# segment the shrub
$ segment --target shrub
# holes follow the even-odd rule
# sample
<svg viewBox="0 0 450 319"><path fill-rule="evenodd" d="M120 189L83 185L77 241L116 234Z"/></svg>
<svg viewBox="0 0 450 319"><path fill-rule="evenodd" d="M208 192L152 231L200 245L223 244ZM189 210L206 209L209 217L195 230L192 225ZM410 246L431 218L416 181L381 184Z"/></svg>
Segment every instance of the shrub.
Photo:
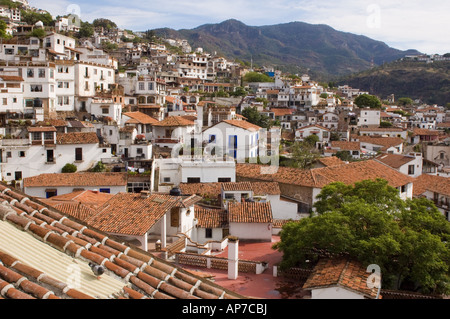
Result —
<svg viewBox="0 0 450 319"><path fill-rule="evenodd" d="M65 165L62 169L62 173L75 173L77 170L77 166L76 166L73 164L68 163L68 164Z"/></svg>

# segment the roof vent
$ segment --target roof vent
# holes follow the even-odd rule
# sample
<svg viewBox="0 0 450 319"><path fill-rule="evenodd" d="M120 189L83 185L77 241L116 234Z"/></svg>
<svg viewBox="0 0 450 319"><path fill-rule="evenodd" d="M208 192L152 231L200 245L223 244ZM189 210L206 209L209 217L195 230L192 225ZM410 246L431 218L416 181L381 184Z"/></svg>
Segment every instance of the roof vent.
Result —
<svg viewBox="0 0 450 319"><path fill-rule="evenodd" d="M151 195L150 191L141 191L140 194L141 194L141 198L149 198L150 194Z"/></svg>

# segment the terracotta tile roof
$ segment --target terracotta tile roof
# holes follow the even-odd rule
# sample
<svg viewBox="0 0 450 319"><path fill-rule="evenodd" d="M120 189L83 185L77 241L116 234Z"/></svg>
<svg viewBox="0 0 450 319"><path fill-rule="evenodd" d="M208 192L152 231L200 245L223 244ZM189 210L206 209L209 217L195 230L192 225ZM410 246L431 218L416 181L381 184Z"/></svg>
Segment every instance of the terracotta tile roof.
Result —
<svg viewBox="0 0 450 319"><path fill-rule="evenodd" d="M322 130L329 131L331 130L320 125L314 124L315 125L310 125L302 127L296 130L298 131L302 131L308 128L314 128L314 127Z"/></svg>
<svg viewBox="0 0 450 319"><path fill-rule="evenodd" d="M183 194L190 195L196 194L201 196L204 197L216 197L221 194L221 190L222 188L221 183L180 183L179 187Z"/></svg>
<svg viewBox="0 0 450 319"><path fill-rule="evenodd" d="M348 289L352 291L363 295L368 298L375 299L378 292L376 288L368 289L367 281L370 275L362 265L358 262L349 260L342 258L337 258L335 259L321 259L315 267L313 272L303 286L304 289L312 289L334 287L338 286L339 287Z"/></svg>
<svg viewBox="0 0 450 319"><path fill-rule="evenodd" d="M245 297L230 291L210 281L175 266L150 253L135 249L116 240L114 236L108 235L84 223L77 221L55 209L46 207L39 202L29 198L26 194L10 190L7 186L0 184L0 195L2 201L0 209L0 297L6 299L185 299L244 299ZM102 265L106 271L98 281L88 264L92 262L97 265ZM74 266L79 270L80 285L72 285L68 280Z"/></svg>
<svg viewBox="0 0 450 319"><path fill-rule="evenodd" d="M427 190L433 192L440 194L445 195L450 197L450 179L446 177L439 176L433 175L423 174L414 180L413 187L413 195L418 197L425 193Z"/></svg>
<svg viewBox="0 0 450 319"><path fill-rule="evenodd" d="M278 182L252 182L251 185L254 195L258 196L271 195L280 195L281 193Z"/></svg>
<svg viewBox="0 0 450 319"><path fill-rule="evenodd" d="M424 129L416 128L413 131L413 136L437 136L441 135L441 133L440 131Z"/></svg>
<svg viewBox="0 0 450 319"><path fill-rule="evenodd" d="M211 209L196 205L195 208L195 216L198 220L197 226L203 228L223 228L227 226L228 222L228 214L225 210L219 209Z"/></svg>
<svg viewBox="0 0 450 319"><path fill-rule="evenodd" d="M172 127L187 126L191 126L195 125L195 123L183 117L179 116L170 116L168 117L167 117L163 120L156 123L152 124L153 126Z"/></svg>
<svg viewBox="0 0 450 319"><path fill-rule="evenodd" d="M275 181L284 184L288 184L316 188L321 188L333 182L342 182L346 184L351 185L357 182L365 180L381 178L387 180L392 187L399 187L407 184L412 183L413 179L385 165L373 160L357 162L337 166L318 168L307 170L285 167L278 167L274 174L262 174L261 169L263 166L255 164L236 164L236 176L253 180Z"/></svg>
<svg viewBox="0 0 450 319"><path fill-rule="evenodd" d="M275 116L282 116L289 115L293 114L294 110L293 109L285 108L271 108L270 111L274 113Z"/></svg>
<svg viewBox="0 0 450 319"><path fill-rule="evenodd" d="M196 194L205 197L216 198L221 194L222 190L227 191L253 191L253 194L258 196L271 195L277 195L281 194L278 182L256 182L248 183L250 182L222 183L218 182L216 183L195 183L191 184L187 183L181 183L179 186L183 194L189 195Z"/></svg>
<svg viewBox="0 0 450 319"><path fill-rule="evenodd" d="M272 223L273 219L272 211L270 203L266 202L265 203L255 202L245 202L239 203L230 202L228 205L229 223Z"/></svg>
<svg viewBox="0 0 450 319"><path fill-rule="evenodd" d="M119 131L120 132L126 132L131 133L135 130L137 129L133 126L127 125L125 126L120 128Z"/></svg>
<svg viewBox="0 0 450 319"><path fill-rule="evenodd" d="M123 115L132 118L127 123L146 124L153 124L158 122L159 121L150 116L144 113L140 112L128 112L123 114Z"/></svg>
<svg viewBox="0 0 450 319"><path fill-rule="evenodd" d="M55 127L51 126L48 126L44 127L29 127L27 128L28 132L55 132L57 131Z"/></svg>
<svg viewBox="0 0 450 319"><path fill-rule="evenodd" d="M397 154L383 154L375 158L377 160L387 165L396 169L398 169L402 166L414 160L415 159L414 157Z"/></svg>
<svg viewBox="0 0 450 319"><path fill-rule="evenodd" d="M118 193L98 209L98 213L87 220L89 225L104 232L140 236L144 235L173 207L187 206L194 205L196 202L190 202L191 197L177 197L164 194L154 194L144 197L140 194L128 193Z"/></svg>
<svg viewBox="0 0 450 319"><path fill-rule="evenodd" d="M127 173L93 173L87 172L85 173L66 173L44 174L24 179L24 187L41 187L45 186L60 187L66 186L73 187L81 187L120 186L127 186Z"/></svg>
<svg viewBox="0 0 450 319"><path fill-rule="evenodd" d="M57 144L98 144L99 142L98 135L94 132L74 132L76 133L71 133L57 134Z"/></svg>
<svg viewBox="0 0 450 319"><path fill-rule="evenodd" d="M47 204L52 205L52 203L60 203L71 202L80 203L92 207L98 207L102 205L114 196L113 194L105 193L97 191L89 190L82 191L78 191L66 194L55 196L46 200L42 200Z"/></svg>
<svg viewBox="0 0 450 319"><path fill-rule="evenodd" d="M385 137L365 136L358 136L353 138L356 139L360 141L361 142L368 143L385 147L386 148L397 146L404 143L404 139L397 137Z"/></svg>
<svg viewBox="0 0 450 319"><path fill-rule="evenodd" d="M67 215L75 218L79 220L84 222L90 217L96 214L96 210L92 208L81 203L73 202L65 202L67 203L59 202L55 202L51 203L51 201L48 205L53 207L63 213Z"/></svg>
<svg viewBox="0 0 450 319"><path fill-rule="evenodd" d="M318 161L324 165L328 167L333 166L337 166L345 164L342 160L337 157L333 156L329 157L324 157L319 159Z"/></svg>
<svg viewBox="0 0 450 319"><path fill-rule="evenodd" d="M359 150L361 149L360 144L360 142L356 142L340 141L332 141L331 143L331 147L334 148L342 150L350 151Z"/></svg>
<svg viewBox="0 0 450 319"><path fill-rule="evenodd" d="M382 132L402 132L406 131L404 129L396 127L385 128L381 128L377 127L379 128L362 128L361 127L360 132L381 132L380 134L382 134Z"/></svg>
<svg viewBox="0 0 450 319"><path fill-rule="evenodd" d="M64 120L58 119L47 119L44 121L38 122L37 125L42 126L46 126L63 127L68 126L68 122Z"/></svg>
<svg viewBox="0 0 450 319"><path fill-rule="evenodd" d="M234 182L231 182L227 183L222 183L222 190L225 191L252 191L252 186L250 182L238 182L232 183Z"/></svg>
<svg viewBox="0 0 450 319"><path fill-rule="evenodd" d="M258 131L262 128L258 126L244 120L225 120L221 122L223 122L228 124L234 126L245 129L245 130L254 131Z"/></svg>

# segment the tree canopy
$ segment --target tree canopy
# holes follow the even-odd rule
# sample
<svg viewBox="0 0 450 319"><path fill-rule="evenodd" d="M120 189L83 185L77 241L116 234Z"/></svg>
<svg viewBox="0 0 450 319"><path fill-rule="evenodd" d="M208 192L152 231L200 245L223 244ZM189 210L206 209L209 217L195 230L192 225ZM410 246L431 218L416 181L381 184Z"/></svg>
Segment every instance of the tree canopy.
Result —
<svg viewBox="0 0 450 319"><path fill-rule="evenodd" d="M247 82L274 82L274 79L265 74L257 72L248 72L244 77L244 81Z"/></svg>
<svg viewBox="0 0 450 319"><path fill-rule="evenodd" d="M360 108L366 108L366 107L374 109L380 109L382 106L380 99L375 96L367 94L363 94L354 99L354 103Z"/></svg>
<svg viewBox="0 0 450 319"><path fill-rule="evenodd" d="M242 115L247 118L247 121L251 123L259 126L263 128L270 128L271 124L271 119L266 115L260 113L257 109L257 107L247 107L242 111Z"/></svg>
<svg viewBox="0 0 450 319"><path fill-rule="evenodd" d="M450 293L449 279L450 249L448 240L450 239L450 224L431 201L423 198L403 201L399 196L398 190L388 185L387 181L379 179L374 181L362 181L352 186L341 183L333 183L323 188L314 207L317 214L312 217L289 223L284 226L280 235L282 240L273 247L284 253L281 267L304 265L306 260L315 260L324 255L343 255L358 260L366 265L373 264L379 265L382 271L382 286L386 289L404 289L429 293Z"/></svg>
<svg viewBox="0 0 450 319"><path fill-rule="evenodd" d="M107 30L109 30L117 28L117 24L109 19L99 18L100 19L95 19L92 24L95 27L102 27Z"/></svg>

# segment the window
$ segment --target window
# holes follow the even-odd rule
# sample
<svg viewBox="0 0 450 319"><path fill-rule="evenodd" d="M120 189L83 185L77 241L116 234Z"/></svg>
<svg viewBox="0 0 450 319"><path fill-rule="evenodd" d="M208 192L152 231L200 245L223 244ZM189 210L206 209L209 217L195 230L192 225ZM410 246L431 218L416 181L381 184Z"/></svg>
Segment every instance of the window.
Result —
<svg viewBox="0 0 450 319"><path fill-rule="evenodd" d="M209 138L209 143L215 143L216 141L216 135L210 135Z"/></svg>
<svg viewBox="0 0 450 319"><path fill-rule="evenodd" d="M43 92L43 88L42 85L30 85L30 91L33 92Z"/></svg>
<svg viewBox="0 0 450 319"><path fill-rule="evenodd" d="M171 182L171 178L169 177L164 177L163 180L164 183L170 183Z"/></svg>
<svg viewBox="0 0 450 319"><path fill-rule="evenodd" d="M16 182L18 180L22 180L22 173L21 171L17 171L16 173L15 171L15 178Z"/></svg>
<svg viewBox="0 0 450 319"><path fill-rule="evenodd" d="M210 228L206 228L205 231L205 238L212 238L212 229Z"/></svg>
<svg viewBox="0 0 450 319"><path fill-rule="evenodd" d="M52 140L54 139L54 135L53 132L45 132L44 135L44 140L49 141L47 140Z"/></svg>
<svg viewBox="0 0 450 319"><path fill-rule="evenodd" d="M105 193L110 194L110 189L108 188L101 188L100 191L100 193Z"/></svg>
<svg viewBox="0 0 450 319"><path fill-rule="evenodd" d="M82 149L83 148L76 148L75 151L75 161L81 161L83 160Z"/></svg>
<svg viewBox="0 0 450 319"><path fill-rule="evenodd" d="M41 140L42 136L43 135L39 132L33 132L32 136L32 140L38 141L36 140Z"/></svg>
<svg viewBox="0 0 450 319"><path fill-rule="evenodd" d="M403 185L401 188L401 193L405 193L406 191L406 185Z"/></svg>
<svg viewBox="0 0 450 319"><path fill-rule="evenodd" d="M45 69L39 69L38 72L38 77L41 78L45 78L45 73L46 75Z"/></svg>
<svg viewBox="0 0 450 319"><path fill-rule="evenodd" d="M195 178L190 177L188 178L187 179L187 183L201 183L201 178L199 178L195 177Z"/></svg>
<svg viewBox="0 0 450 319"><path fill-rule="evenodd" d="M3 105L7 105L7 101L8 103L7 99L8 98L3 98Z"/></svg>
<svg viewBox="0 0 450 319"><path fill-rule="evenodd" d="M25 151L19 151L19 157L25 157Z"/></svg>
<svg viewBox="0 0 450 319"><path fill-rule="evenodd" d="M137 148L137 154L139 154L139 155L143 154L143 149L141 148Z"/></svg>
<svg viewBox="0 0 450 319"><path fill-rule="evenodd" d="M227 193L229 194L225 194L225 199L234 199L234 194L233 194Z"/></svg>
<svg viewBox="0 0 450 319"><path fill-rule="evenodd" d="M55 189L48 189L50 190L46 190L46 198L49 198L57 196L57 190Z"/></svg>
<svg viewBox="0 0 450 319"><path fill-rule="evenodd" d="M102 114L109 114L109 108L102 108Z"/></svg>
<svg viewBox="0 0 450 319"><path fill-rule="evenodd" d="M231 182L231 178L218 178L218 182L221 183L227 182Z"/></svg>
<svg viewBox="0 0 450 319"><path fill-rule="evenodd" d="M409 165L408 168L408 175L414 175L415 173L415 166L413 165Z"/></svg>
<svg viewBox="0 0 450 319"><path fill-rule="evenodd" d="M8 158L11 158L12 156L12 152L8 151L6 154L7 159Z"/></svg>
<svg viewBox="0 0 450 319"><path fill-rule="evenodd" d="M31 78L34 77L34 70L32 69L28 69L27 73L27 77Z"/></svg>
<svg viewBox="0 0 450 319"><path fill-rule="evenodd" d="M141 91L145 90L145 83L143 82L139 82L139 90Z"/></svg>

